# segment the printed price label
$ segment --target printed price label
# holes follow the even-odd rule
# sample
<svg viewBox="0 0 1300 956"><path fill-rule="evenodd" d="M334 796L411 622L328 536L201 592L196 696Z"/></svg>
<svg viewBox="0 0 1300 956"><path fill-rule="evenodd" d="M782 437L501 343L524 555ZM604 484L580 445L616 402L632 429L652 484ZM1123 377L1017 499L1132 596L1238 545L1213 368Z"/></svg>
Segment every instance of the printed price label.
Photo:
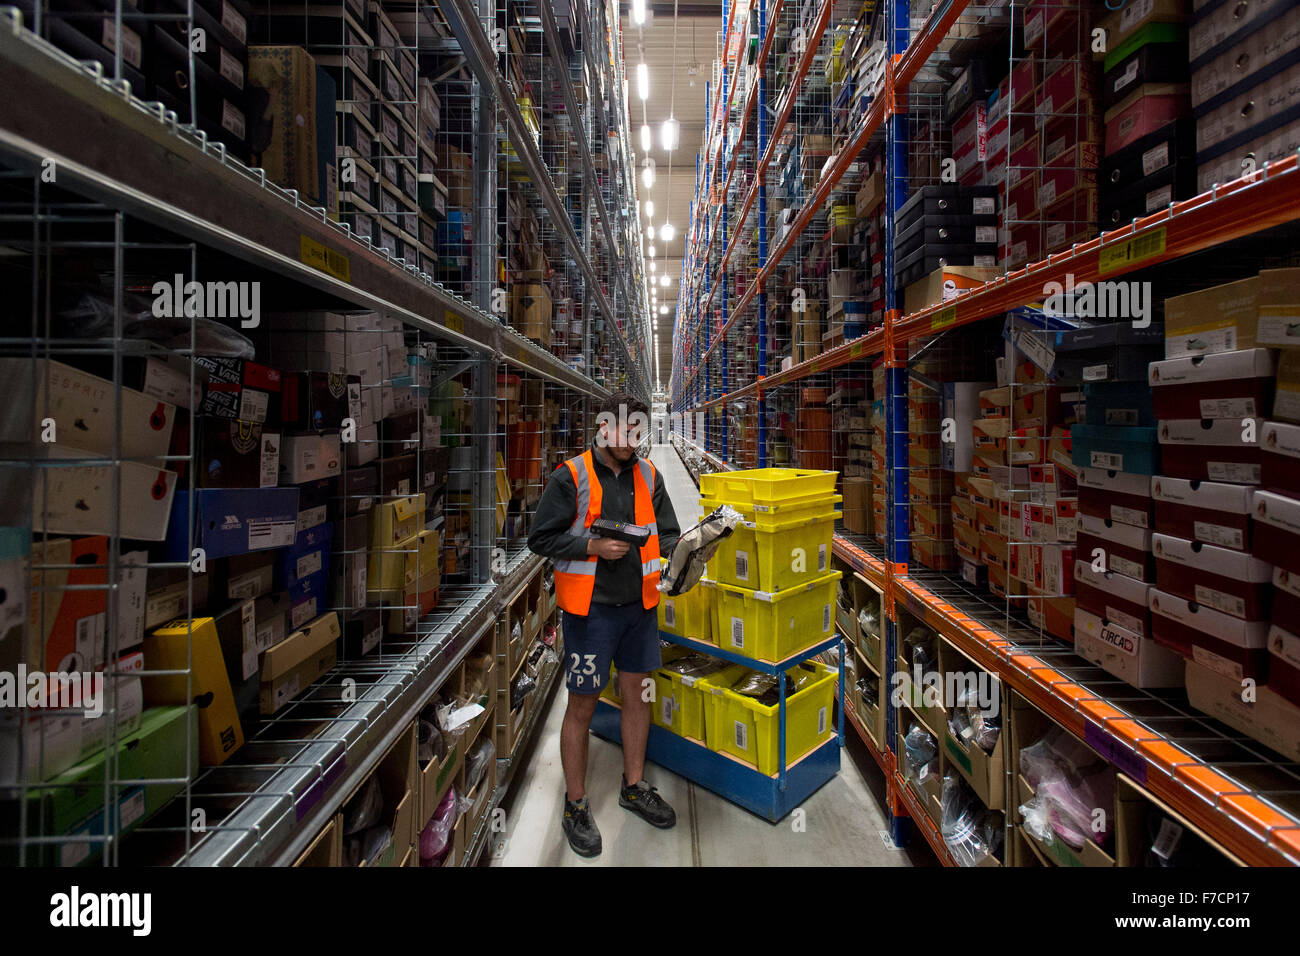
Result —
<svg viewBox="0 0 1300 956"><path fill-rule="evenodd" d="M1162 227L1149 233L1102 249L1099 256L1099 273L1103 274L1125 268L1134 264L1163 254L1166 249L1166 229Z"/></svg>
<svg viewBox="0 0 1300 956"><path fill-rule="evenodd" d="M1244 548L1244 535L1240 529L1199 521L1194 521L1194 539L1210 544L1240 550Z"/></svg>
<svg viewBox="0 0 1300 956"><path fill-rule="evenodd" d="M1195 590L1196 600L1200 603L1238 618L1245 618L1245 602L1242 598L1202 585L1196 585Z"/></svg>
<svg viewBox="0 0 1300 956"><path fill-rule="evenodd" d="M350 259L342 253L329 248L306 235L300 235L300 259L305 264L345 282L350 282Z"/></svg>
<svg viewBox="0 0 1300 956"><path fill-rule="evenodd" d="M1169 165L1169 143L1163 143L1143 153L1142 158L1143 176L1150 176L1155 172Z"/></svg>
<svg viewBox="0 0 1300 956"><path fill-rule="evenodd" d="M1223 399L1201 399L1199 404L1202 419L1254 417L1257 413L1254 398L1225 398Z"/></svg>
<svg viewBox="0 0 1300 956"><path fill-rule="evenodd" d="M1210 481L1249 484L1260 484L1261 465L1237 462L1219 462L1211 461L1207 463Z"/></svg>
<svg viewBox="0 0 1300 956"><path fill-rule="evenodd" d="M1092 451L1090 454L1090 466L1094 468L1123 471L1123 455L1116 453L1109 453L1097 451Z"/></svg>

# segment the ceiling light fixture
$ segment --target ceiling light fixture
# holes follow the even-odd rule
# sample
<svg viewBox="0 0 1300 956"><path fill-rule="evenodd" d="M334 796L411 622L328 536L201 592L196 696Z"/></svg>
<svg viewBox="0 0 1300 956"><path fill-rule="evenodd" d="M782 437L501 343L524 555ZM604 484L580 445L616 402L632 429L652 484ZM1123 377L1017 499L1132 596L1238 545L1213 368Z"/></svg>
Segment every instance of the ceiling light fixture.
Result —
<svg viewBox="0 0 1300 956"><path fill-rule="evenodd" d="M662 144L665 151L673 151L677 146L679 129L679 125L675 118L671 116L663 122L661 138Z"/></svg>
<svg viewBox="0 0 1300 956"><path fill-rule="evenodd" d="M652 244L648 246L647 254L653 258L656 254L656 247Z"/></svg>
<svg viewBox="0 0 1300 956"><path fill-rule="evenodd" d="M642 171L642 180L643 184L647 190L652 189L655 181L655 168L648 159Z"/></svg>
<svg viewBox="0 0 1300 956"><path fill-rule="evenodd" d="M646 232L648 239L654 240L656 236L656 231L654 225L648 225Z"/></svg>
<svg viewBox="0 0 1300 956"><path fill-rule="evenodd" d="M643 124L640 131L640 139L642 151L647 153L652 147L652 133L648 124Z"/></svg>
<svg viewBox="0 0 1300 956"><path fill-rule="evenodd" d="M660 278L660 284L666 288L670 283L669 277L666 271Z"/></svg>
<svg viewBox="0 0 1300 956"><path fill-rule="evenodd" d="M649 95L649 80L648 67L644 62L637 64L636 73L638 95L641 100L647 100Z"/></svg>
<svg viewBox="0 0 1300 956"><path fill-rule="evenodd" d="M660 315L666 315L668 311L667 304L660 306Z"/></svg>
<svg viewBox="0 0 1300 956"><path fill-rule="evenodd" d="M657 268L657 263L652 259L649 263L650 272L654 273Z"/></svg>
<svg viewBox="0 0 1300 956"><path fill-rule="evenodd" d="M645 215L650 218L652 218L654 214L654 204L653 200L646 200L644 205L645 211Z"/></svg>
<svg viewBox="0 0 1300 956"><path fill-rule="evenodd" d="M671 223L665 222L660 228L660 234L665 242L671 241L675 235L675 228Z"/></svg>

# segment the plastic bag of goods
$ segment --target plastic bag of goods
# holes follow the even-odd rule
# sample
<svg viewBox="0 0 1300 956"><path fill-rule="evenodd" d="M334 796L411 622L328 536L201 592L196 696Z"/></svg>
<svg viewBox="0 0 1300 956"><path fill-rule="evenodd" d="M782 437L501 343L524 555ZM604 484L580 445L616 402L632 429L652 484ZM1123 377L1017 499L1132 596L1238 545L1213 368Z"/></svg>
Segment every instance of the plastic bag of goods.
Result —
<svg viewBox="0 0 1300 956"><path fill-rule="evenodd" d="M1054 727L1040 740L1020 751L1020 770L1036 794L1018 808L1025 818L1025 829L1036 839L1049 846L1059 839L1075 850L1081 849L1088 838L1099 845L1108 841L1114 804L1115 776L1109 765L1075 737L1059 727Z"/></svg>
<svg viewBox="0 0 1300 956"><path fill-rule="evenodd" d="M996 816L983 806L977 796L959 776L950 774L944 777L942 788L941 835L954 861L958 866L969 867L977 866L996 853L1001 844L1002 831L996 820Z"/></svg>
<svg viewBox="0 0 1300 956"><path fill-rule="evenodd" d="M421 832L419 844L421 866L439 866L445 858L450 847L450 836L458 815L458 801L454 785L449 790L439 803L431 820Z"/></svg>
<svg viewBox="0 0 1300 956"><path fill-rule="evenodd" d="M723 505L713 511L696 525L682 533L662 574L658 589L669 596L676 596L685 593L695 586L703 575L707 563L713 556L723 539L731 535L735 527L742 519L742 514L729 506Z"/></svg>

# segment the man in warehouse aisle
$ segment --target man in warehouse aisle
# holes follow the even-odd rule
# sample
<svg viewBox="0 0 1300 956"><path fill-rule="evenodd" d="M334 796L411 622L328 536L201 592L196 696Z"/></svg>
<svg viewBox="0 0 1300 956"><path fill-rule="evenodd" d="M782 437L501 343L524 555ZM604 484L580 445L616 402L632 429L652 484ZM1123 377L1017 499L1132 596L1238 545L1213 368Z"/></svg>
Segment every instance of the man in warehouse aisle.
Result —
<svg viewBox="0 0 1300 956"><path fill-rule="evenodd" d="M617 669L622 702L623 783L619 803L662 830L675 825L675 812L643 777L651 704L643 695L643 681L661 664L657 616L660 557L670 554L679 537L679 526L661 474L635 450L649 427L649 410L643 402L628 393L616 393L597 408L597 433L587 451L557 467L544 489L528 541L531 550L554 560L557 603L564 612L563 627L568 700L561 731L561 755L567 790L562 828L573 850L583 857L597 856L603 847L585 789L589 728L600 695L610 679L611 661ZM614 537L595 537L591 525L601 518L649 528L649 538L639 547Z"/></svg>

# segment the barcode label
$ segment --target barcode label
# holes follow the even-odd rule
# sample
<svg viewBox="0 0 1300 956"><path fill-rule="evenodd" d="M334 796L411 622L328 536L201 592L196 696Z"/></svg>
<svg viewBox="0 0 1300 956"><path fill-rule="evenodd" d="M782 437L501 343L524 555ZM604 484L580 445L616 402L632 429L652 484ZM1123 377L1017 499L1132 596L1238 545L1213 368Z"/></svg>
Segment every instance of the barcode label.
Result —
<svg viewBox="0 0 1300 956"><path fill-rule="evenodd" d="M245 421L256 422L264 422L266 418L270 393L246 388L241 390L239 418Z"/></svg>
<svg viewBox="0 0 1300 956"><path fill-rule="evenodd" d="M818 710L818 728L817 732L819 736L825 733L827 728L827 709L823 707Z"/></svg>
<svg viewBox="0 0 1300 956"><path fill-rule="evenodd" d="M362 655L368 654L374 648L379 645L383 632L382 627L374 629L364 636L362 643Z"/></svg>
<svg viewBox="0 0 1300 956"><path fill-rule="evenodd" d="M973 199L972 210L975 215L988 215L995 213L995 199L992 197L977 197Z"/></svg>
<svg viewBox="0 0 1300 956"><path fill-rule="evenodd" d="M1137 409L1128 409L1108 408L1105 415L1107 425L1126 426L1131 427L1139 425L1139 413Z"/></svg>
<svg viewBox="0 0 1300 956"><path fill-rule="evenodd" d="M1194 536L1197 540L1214 545L1240 550L1244 547L1244 536L1240 529L1217 525L1205 522L1194 521Z"/></svg>
<svg viewBox="0 0 1300 956"><path fill-rule="evenodd" d="M236 38L239 43L243 44L247 42L247 33L246 22L243 16L227 2L223 2L221 10L221 24Z"/></svg>
<svg viewBox="0 0 1300 956"><path fill-rule="evenodd" d="M241 610L242 650L242 659L243 665L242 676L244 680L249 679L257 670L257 631L254 610L254 605L252 601L246 601Z"/></svg>
<svg viewBox="0 0 1300 956"><path fill-rule="evenodd" d="M105 631L106 619L105 613L101 612L77 619L76 624L75 652L77 661L46 662L46 666L52 668L57 664L60 671L85 669L96 661L96 651L102 644Z"/></svg>
<svg viewBox="0 0 1300 956"><path fill-rule="evenodd" d="M1090 466L1096 468L1101 468L1117 470L1123 471L1123 456L1122 454L1093 451L1090 454Z"/></svg>
<svg viewBox="0 0 1300 956"><path fill-rule="evenodd" d="M675 617L675 602L670 599L665 599L664 604L664 616L665 626L671 628L676 626Z"/></svg>
<svg viewBox="0 0 1300 956"><path fill-rule="evenodd" d="M818 571L823 572L827 570L827 560L828 546L825 544L820 544L818 551Z"/></svg>
<svg viewBox="0 0 1300 956"><path fill-rule="evenodd" d="M748 728L746 723L739 721L733 721L733 727L734 733L733 738L734 744L739 750L748 751Z"/></svg>
<svg viewBox="0 0 1300 956"><path fill-rule="evenodd" d="M731 643L734 648L744 648L744 623L742 618L733 617L731 620Z"/></svg>
<svg viewBox="0 0 1300 956"><path fill-rule="evenodd" d="M744 581L748 581L749 577L748 570L749 561L747 552L737 551L735 554L735 575L737 579Z"/></svg>
<svg viewBox="0 0 1300 956"><path fill-rule="evenodd" d="M1260 465L1241 462L1220 462L1210 461L1206 463L1210 481L1221 482L1255 484L1260 484Z"/></svg>
<svg viewBox="0 0 1300 956"><path fill-rule="evenodd" d="M1169 164L1169 143L1163 143L1143 153L1141 159L1144 176L1148 176L1165 167Z"/></svg>
<svg viewBox="0 0 1300 956"><path fill-rule="evenodd" d="M1154 853L1164 859L1170 859L1176 851L1184 832L1184 828L1169 818L1163 818L1157 836L1152 847Z"/></svg>
<svg viewBox="0 0 1300 956"><path fill-rule="evenodd" d="M297 520L250 519L248 523L248 551L291 546L294 540Z"/></svg>
<svg viewBox="0 0 1300 956"><path fill-rule="evenodd" d="M1245 601L1240 597L1198 584L1195 588L1196 600L1200 603L1235 617L1242 618L1246 617Z"/></svg>
<svg viewBox="0 0 1300 956"><path fill-rule="evenodd" d="M298 559L295 568L297 578L301 579L321 570L322 564L322 551L314 551Z"/></svg>
<svg viewBox="0 0 1300 956"><path fill-rule="evenodd" d="M316 612L317 602L314 596L294 606L291 611L291 619L292 627L296 629L317 616Z"/></svg>
<svg viewBox="0 0 1300 956"><path fill-rule="evenodd" d="M671 725L673 721L674 699L670 696L666 696L661 699L661 722L665 725Z"/></svg>
<svg viewBox="0 0 1300 956"><path fill-rule="evenodd" d="M327 506L323 505L299 512L296 524L297 533L308 530L324 523L327 517Z"/></svg>
<svg viewBox="0 0 1300 956"><path fill-rule="evenodd" d="M241 140L245 138L245 118L243 112L227 101L223 101L222 126Z"/></svg>
<svg viewBox="0 0 1300 956"><path fill-rule="evenodd" d="M829 631L831 619L831 608L830 604L825 604L823 610L823 618L822 631L825 632Z"/></svg>
<svg viewBox="0 0 1300 956"><path fill-rule="evenodd" d="M233 85L242 90L244 85L244 70L242 64L223 47L219 52L219 71L222 77L226 79Z"/></svg>

